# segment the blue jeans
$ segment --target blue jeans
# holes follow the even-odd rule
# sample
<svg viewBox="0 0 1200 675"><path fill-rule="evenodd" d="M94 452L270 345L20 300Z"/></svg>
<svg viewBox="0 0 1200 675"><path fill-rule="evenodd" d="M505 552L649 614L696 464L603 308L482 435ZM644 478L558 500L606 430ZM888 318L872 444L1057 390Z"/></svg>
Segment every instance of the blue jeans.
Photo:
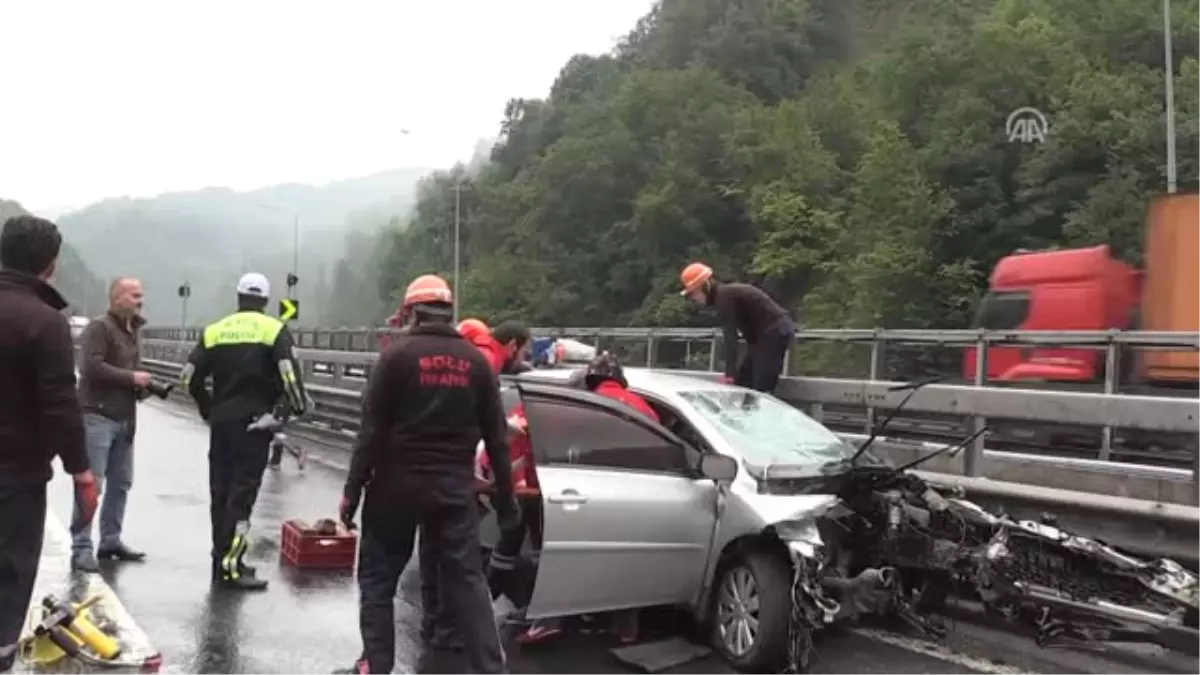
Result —
<svg viewBox="0 0 1200 675"><path fill-rule="evenodd" d="M115 421L99 414L89 412L84 414L87 447L90 466L102 495L102 501L99 511L100 549L109 549L120 545L122 528L128 493L132 485L134 469L132 423ZM90 525L72 534L72 551L92 551L91 529ZM73 507L73 523L80 519L80 509L77 503Z"/></svg>

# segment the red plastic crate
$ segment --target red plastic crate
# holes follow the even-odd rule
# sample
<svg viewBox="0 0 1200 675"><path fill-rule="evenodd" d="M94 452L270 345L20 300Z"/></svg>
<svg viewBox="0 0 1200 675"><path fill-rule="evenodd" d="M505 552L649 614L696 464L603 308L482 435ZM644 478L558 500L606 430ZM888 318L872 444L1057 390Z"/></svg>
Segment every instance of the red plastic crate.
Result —
<svg viewBox="0 0 1200 675"><path fill-rule="evenodd" d="M305 569L343 570L354 569L357 547L357 534L338 525L336 535L322 535L303 521L295 518L284 522L281 535L283 560L286 564Z"/></svg>

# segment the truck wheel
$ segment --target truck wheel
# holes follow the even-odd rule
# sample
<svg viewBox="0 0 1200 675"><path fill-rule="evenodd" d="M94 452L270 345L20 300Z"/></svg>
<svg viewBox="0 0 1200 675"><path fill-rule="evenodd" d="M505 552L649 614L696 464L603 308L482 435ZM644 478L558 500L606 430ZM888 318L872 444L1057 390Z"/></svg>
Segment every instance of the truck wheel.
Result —
<svg viewBox="0 0 1200 675"><path fill-rule="evenodd" d="M786 660L791 591L791 574L786 562L779 556L760 551L748 551L723 567L714 589L712 617L712 644L725 660L740 672L775 672Z"/></svg>

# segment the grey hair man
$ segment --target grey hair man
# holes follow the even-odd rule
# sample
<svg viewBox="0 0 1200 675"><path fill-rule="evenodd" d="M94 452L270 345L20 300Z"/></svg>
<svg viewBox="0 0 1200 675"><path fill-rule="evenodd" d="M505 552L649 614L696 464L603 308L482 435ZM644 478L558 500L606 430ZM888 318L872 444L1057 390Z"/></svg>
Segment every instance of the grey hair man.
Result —
<svg viewBox="0 0 1200 675"><path fill-rule="evenodd" d="M99 515L99 546L94 552L90 523L86 526L79 522L80 505L76 504L72 525L72 569L85 572L99 572L97 558L124 561L142 561L146 554L129 547L121 540L128 495L134 479L134 442L137 403L148 395L152 375L140 367L139 331L144 322L142 317L143 291L141 281L131 277L118 277L109 286L109 308L104 314L90 321L80 336L80 400L84 413L89 462L100 486L102 499Z"/></svg>

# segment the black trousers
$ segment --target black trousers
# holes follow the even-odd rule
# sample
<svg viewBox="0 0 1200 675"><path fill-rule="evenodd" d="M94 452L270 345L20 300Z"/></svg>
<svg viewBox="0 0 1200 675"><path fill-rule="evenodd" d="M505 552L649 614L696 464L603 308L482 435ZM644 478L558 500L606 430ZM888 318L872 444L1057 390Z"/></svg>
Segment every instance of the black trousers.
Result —
<svg viewBox="0 0 1200 675"><path fill-rule="evenodd" d="M422 615L420 636L425 645L437 651L463 650L463 643L452 617L447 613L438 614L441 608L438 599L438 576L436 552L431 548L430 538L421 533L418 536L418 552L420 587L422 606Z"/></svg>
<svg viewBox="0 0 1200 675"><path fill-rule="evenodd" d="M37 573L43 544L47 503L45 482L28 485L0 486L0 672L5 672L12 667L16 654L16 645L26 619Z"/></svg>
<svg viewBox="0 0 1200 675"><path fill-rule="evenodd" d="M794 343L796 326L790 318L784 318L774 324L757 337L754 344L749 345L748 354L741 363L735 377L734 383L760 392L773 393L781 376L787 352Z"/></svg>
<svg viewBox="0 0 1200 675"><path fill-rule="evenodd" d="M479 553L479 517L472 492L470 473L462 479L417 475L383 484L369 484L364 502L357 573L360 593L360 626L364 656L372 673L388 673L394 667L395 641L394 601L400 576L412 556L418 528L435 569L437 607L434 623L444 617L456 626L463 645L463 651L445 649L443 645L428 644L429 653L418 670L425 672L505 672L504 658L497 635Z"/></svg>
<svg viewBox="0 0 1200 675"><path fill-rule="evenodd" d="M269 447L273 434L267 431L246 431L251 419L236 418L231 420L213 421L210 428L209 470L210 510L212 529L212 553L214 574L221 574L230 578L237 578L244 567L243 559L247 546L247 535L250 516L256 500L268 459Z"/></svg>
<svg viewBox="0 0 1200 675"><path fill-rule="evenodd" d="M489 561L488 578L489 589L493 600L503 594L518 607L527 607L532 598L533 587L536 577L536 569L531 575L527 567L521 564L521 554L526 538L530 539L535 561L539 558L543 542L543 523L542 502L540 497L524 497L520 499L521 518L519 527L502 532Z"/></svg>

